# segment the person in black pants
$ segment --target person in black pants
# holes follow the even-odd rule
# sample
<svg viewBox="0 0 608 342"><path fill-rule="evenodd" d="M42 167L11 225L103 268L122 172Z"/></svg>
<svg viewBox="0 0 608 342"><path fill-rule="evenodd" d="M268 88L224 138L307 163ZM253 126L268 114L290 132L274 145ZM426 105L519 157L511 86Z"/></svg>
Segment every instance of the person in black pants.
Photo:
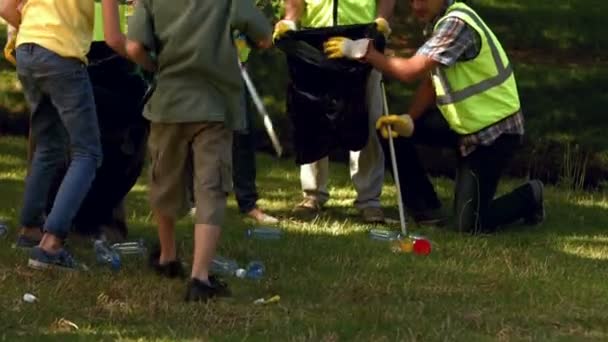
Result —
<svg viewBox="0 0 608 342"><path fill-rule="evenodd" d="M410 138L400 137L394 139L402 196L405 205L413 214L416 221L421 224L430 223L443 224L448 223L458 231L474 233L492 233L509 224L524 218L524 223L532 225L541 223L544 218L543 195L543 184L537 180L532 180L501 197L494 199L499 180L508 163L521 145L523 135L513 134L503 134L488 146L479 146L467 156L459 156L456 168L453 215L449 221L441 209L441 204L420 159L416 145L424 145L434 147L445 147L457 150L459 137L449 126L439 110L435 109L426 112L417 119L414 133ZM386 156L389 152L387 139L381 139Z"/></svg>
<svg viewBox="0 0 608 342"><path fill-rule="evenodd" d="M257 204L259 197L256 186L256 170L255 149L256 147L253 129L254 117L254 112L250 107L250 100L248 95L244 94L243 104L246 114L246 130L235 132L233 136L233 144L232 148L233 158L233 186L236 199L241 212L254 219L257 223L264 224L277 224L280 220L265 213Z"/></svg>
<svg viewBox="0 0 608 342"><path fill-rule="evenodd" d="M453 222L456 229L473 233L496 231L508 224L522 220L529 224L538 224L544 220L543 185L539 180L532 180L501 197L494 199L500 177L520 145L524 132L524 118L515 77L508 55L495 34L473 8L461 2L452 0L411 1L412 11L419 20L426 24L425 33L427 40L411 58L388 57L374 48L368 39L351 40L344 37L331 37L323 46L329 58L349 58L368 63L378 70L403 82L421 81L407 114L381 116L376 125L385 139L391 135L395 140L404 204L419 213L440 208L440 204L417 155L414 144L423 143L452 147L457 150L458 159Z"/></svg>

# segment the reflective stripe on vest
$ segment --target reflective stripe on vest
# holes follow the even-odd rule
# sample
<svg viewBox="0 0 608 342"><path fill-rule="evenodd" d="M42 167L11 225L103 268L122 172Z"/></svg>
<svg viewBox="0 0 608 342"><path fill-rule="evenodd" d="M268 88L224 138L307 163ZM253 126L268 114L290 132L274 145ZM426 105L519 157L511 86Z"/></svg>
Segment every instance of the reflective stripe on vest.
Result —
<svg viewBox="0 0 608 342"><path fill-rule="evenodd" d="M305 0L305 12L300 22L302 27L315 28L336 26L339 25L365 24L373 22L376 17L376 1L370 0Z"/></svg>
<svg viewBox="0 0 608 342"><path fill-rule="evenodd" d="M457 62L453 67L437 67L432 72L433 80L437 94L436 103L454 130L460 134L469 134L478 131L519 111L520 107L513 71L506 55L490 30L474 11L464 4L457 3L449 7L445 16L438 21L436 28L442 20L451 16L459 18L464 21L479 34L482 40L482 49L477 57L471 61ZM454 89L455 84L459 85L460 89ZM483 74L494 75L489 78Z"/></svg>

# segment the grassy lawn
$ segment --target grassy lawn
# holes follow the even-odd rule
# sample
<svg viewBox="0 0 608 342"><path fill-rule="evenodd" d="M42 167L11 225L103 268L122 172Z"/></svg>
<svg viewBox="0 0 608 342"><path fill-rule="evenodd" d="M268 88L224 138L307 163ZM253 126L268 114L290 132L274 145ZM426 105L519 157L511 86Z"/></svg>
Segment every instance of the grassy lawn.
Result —
<svg viewBox="0 0 608 342"><path fill-rule="evenodd" d="M605 194L582 194L567 192L551 187L546 190L548 221L536 229L523 228L494 236L472 237L436 229L412 226L413 231L428 236L434 243L434 252L426 257L392 254L386 244L369 240L366 233L368 227L358 223L351 203L354 196L345 165L332 164L332 199L324 216L314 222L301 222L288 219L290 209L299 197L298 172L291 161L277 161L266 155L259 155L259 186L263 199L260 204L285 218L281 226L286 235L279 241L251 241L244 238L244 230L251 225L240 217L232 198L219 253L244 263L253 259L263 260L267 268L267 276L260 282L229 279L235 297L203 305L182 303L184 282L160 279L146 268L144 260L134 257L124 259L123 269L115 273L95 264L90 243L72 241L76 256L91 267L91 271L71 274L33 271L26 267L26 255L11 248L19 210L25 172L25 139L4 137L0 139L0 219L8 222L12 230L0 243L0 339L10 341L18 339L66 341L100 339L181 341L186 340L360 341L533 340L608 340L608 315L606 311L608 258L607 201ZM151 244L155 239L155 228L147 206L145 181L144 176L127 198L132 238L143 237ZM192 229L189 220L183 219L178 229L180 255L188 262L191 256ZM394 189L388 181L383 196L383 205L394 215L396 203ZM281 295L279 304L258 307L251 303L255 298ZM437 178L436 184L443 199L449 201L451 182ZM33 305L20 299L26 291L37 295L40 300ZM76 323L80 330L68 330L57 322L63 318ZM517 183L509 180L502 190Z"/></svg>

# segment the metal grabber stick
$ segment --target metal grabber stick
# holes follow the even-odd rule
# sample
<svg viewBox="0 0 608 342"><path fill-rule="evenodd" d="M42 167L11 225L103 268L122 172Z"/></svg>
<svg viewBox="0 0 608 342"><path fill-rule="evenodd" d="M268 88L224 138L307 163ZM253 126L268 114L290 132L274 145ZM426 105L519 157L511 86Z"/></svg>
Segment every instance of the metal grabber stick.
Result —
<svg viewBox="0 0 608 342"><path fill-rule="evenodd" d="M244 65L240 62L240 66L242 77L257 109L263 120L264 125L267 133L270 138L274 148L278 157L282 157L283 149L275 132L273 128L273 125L269 115L248 73Z"/></svg>
<svg viewBox="0 0 608 342"><path fill-rule="evenodd" d="M408 236L407 230L407 226L404 207L403 201L401 193L401 187L400 183L395 151L394 144L391 127L387 126L389 138L389 147L391 156L391 160L393 173L393 177L395 182L397 193L398 206L400 219L401 229L404 237ZM383 106L384 114L382 115L388 116L389 112L385 88L384 81L381 81L381 87L383 98Z"/></svg>

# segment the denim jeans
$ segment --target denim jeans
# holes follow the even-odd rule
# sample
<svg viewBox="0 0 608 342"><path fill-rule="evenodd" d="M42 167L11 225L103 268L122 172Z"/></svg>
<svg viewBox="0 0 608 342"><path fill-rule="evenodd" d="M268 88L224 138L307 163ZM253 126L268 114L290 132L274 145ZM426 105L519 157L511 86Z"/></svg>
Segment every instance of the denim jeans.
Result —
<svg viewBox="0 0 608 342"><path fill-rule="evenodd" d="M73 219L90 187L102 158L99 130L92 89L85 65L78 59L62 57L36 44L23 44L17 48L17 70L26 98L31 110L31 130L36 146L29 175L26 180L23 204L20 221L24 227L43 227L44 231L63 239L68 235ZM53 178L65 160L67 153L71 153L71 162L61 184L48 217L44 220L45 207Z"/></svg>

